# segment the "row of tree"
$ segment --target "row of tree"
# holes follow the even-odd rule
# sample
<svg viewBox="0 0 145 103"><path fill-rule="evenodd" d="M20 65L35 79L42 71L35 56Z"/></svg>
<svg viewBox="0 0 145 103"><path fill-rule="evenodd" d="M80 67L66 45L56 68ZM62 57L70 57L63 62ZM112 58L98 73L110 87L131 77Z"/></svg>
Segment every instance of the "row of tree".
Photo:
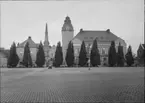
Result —
<svg viewBox="0 0 145 103"><path fill-rule="evenodd" d="M17 66L19 62L19 58L16 51L16 46L14 42L11 46L10 51L10 53L8 59L7 66L10 67L16 67ZM27 42L24 48L23 60L20 62L20 65L22 65L26 67L32 67L33 66L32 57L31 59L31 54L29 46L29 43ZM45 63L45 56L42 43L40 42L37 53L36 60L35 62L38 67L43 67L43 66Z"/></svg>
<svg viewBox="0 0 145 103"><path fill-rule="evenodd" d="M108 52L108 63L110 67L116 66L120 66L120 67L124 66L125 61L129 67L130 66L134 63L134 59L132 53L131 46L129 46L128 50L126 55L124 57L123 48L119 42L118 51L117 53L115 47L115 42L113 41L112 40L111 45ZM91 65L94 67L100 65L100 54L98 48L96 38L93 42L93 46L92 46L90 55L89 56ZM65 58L67 66L70 67L74 65L74 52L73 43L71 42L69 42L68 47L66 54L66 58ZM81 66L81 67L86 65L88 61L87 53L86 48L84 40L81 45L81 47L79 55L79 61L78 65ZM57 67L61 66L63 59L62 48L60 44L60 41L57 45L56 51L55 54L54 65Z"/></svg>
<svg viewBox="0 0 145 103"><path fill-rule="evenodd" d="M134 58L133 58L131 46L128 47L128 50L126 55L125 56L124 58L123 48L119 42L118 51L117 53L115 47L115 42L113 41L112 40L111 45L108 52L108 63L110 67L117 66L122 66L120 67L124 66L125 61L129 67L130 66L134 63Z"/></svg>
<svg viewBox="0 0 145 103"><path fill-rule="evenodd" d="M117 66L124 66L125 61L129 67L130 66L134 63L134 59L132 53L131 46L129 46L128 50L126 55L124 57L123 48L119 42L118 51L117 53L115 47L115 43L116 42L112 41L108 52L108 63L110 67ZM89 57L90 58L90 62L93 67L100 65L100 55L97 44L97 40L95 39L93 42L93 43ZM19 62L19 58L16 51L16 46L14 42L11 46L10 50L10 54L8 60L8 67L16 67ZM65 58L67 66L70 67L72 67L74 65L74 61L75 57L74 54L74 50L73 43L70 41L68 45L68 46L66 54L66 58ZM22 62L20 64L24 65L26 67L32 67L33 65L30 51L29 44L30 43L26 43L26 44L24 48L24 53ZM55 55L53 63L54 66L58 67L62 65L63 61L63 56L61 44L62 43L58 42L56 49ZM87 54L88 54L86 50L85 42L83 41L81 45L81 47L79 55L79 60L78 65L81 66L81 67L86 65L88 61L88 57ZM37 53L36 58L35 65L36 63L37 67L43 67L43 66L45 63L45 56L43 48L43 44L40 42Z"/></svg>

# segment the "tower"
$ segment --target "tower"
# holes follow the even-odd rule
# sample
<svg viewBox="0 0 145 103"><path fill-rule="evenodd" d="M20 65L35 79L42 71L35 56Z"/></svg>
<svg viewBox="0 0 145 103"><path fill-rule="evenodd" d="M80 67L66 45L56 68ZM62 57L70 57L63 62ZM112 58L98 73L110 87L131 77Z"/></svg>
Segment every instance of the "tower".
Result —
<svg viewBox="0 0 145 103"><path fill-rule="evenodd" d="M44 45L43 47L45 55L45 60L46 64L45 62L46 65L49 59L49 48L50 50L49 46L48 35L47 23L46 22L45 32Z"/></svg>
<svg viewBox="0 0 145 103"><path fill-rule="evenodd" d="M47 24L46 22L45 34L44 43L44 45L49 45L48 37L48 33Z"/></svg>
<svg viewBox="0 0 145 103"><path fill-rule="evenodd" d="M65 66L66 62L65 63L66 52L68 47L68 43L73 39L74 31L73 26L72 26L70 18L67 16L64 21L64 23L62 29L62 43L63 57L63 63Z"/></svg>

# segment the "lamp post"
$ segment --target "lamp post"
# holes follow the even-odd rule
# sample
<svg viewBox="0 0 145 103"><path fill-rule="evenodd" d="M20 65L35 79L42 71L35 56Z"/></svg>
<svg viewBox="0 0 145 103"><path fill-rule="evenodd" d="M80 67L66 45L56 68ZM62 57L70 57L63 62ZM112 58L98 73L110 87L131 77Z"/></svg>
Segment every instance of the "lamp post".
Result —
<svg viewBox="0 0 145 103"><path fill-rule="evenodd" d="M29 52L28 54L28 68L29 66Z"/></svg>
<svg viewBox="0 0 145 103"><path fill-rule="evenodd" d="M91 52L90 48L91 50L91 45L89 43L88 47L89 51L88 52L88 57L89 55L88 60L89 69L87 70L90 70L90 52L91 54L90 50Z"/></svg>

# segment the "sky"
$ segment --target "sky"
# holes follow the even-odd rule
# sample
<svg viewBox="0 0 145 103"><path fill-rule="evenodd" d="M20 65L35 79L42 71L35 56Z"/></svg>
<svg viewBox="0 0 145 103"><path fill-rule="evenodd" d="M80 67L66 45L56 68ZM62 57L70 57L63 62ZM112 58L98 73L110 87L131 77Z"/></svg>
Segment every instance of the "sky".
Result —
<svg viewBox="0 0 145 103"><path fill-rule="evenodd" d="M66 16L69 16L72 22L72 24L74 28L74 36L78 33L81 28L83 28L83 30L105 30L110 29L111 32L125 40L127 44L127 45L131 45L132 47L133 52L136 53L140 43L144 43L144 0L80 0L70 1L63 0L61 1L1 1L1 10L0 14L1 14L0 18L1 22L0 24L1 28L1 36L0 34L1 40L1 47L7 48L8 50L13 42L20 43L24 41L30 36L34 42L39 43L44 41L45 33L45 28L46 22L48 25L48 33L50 45L56 45L58 41L62 41L61 33L61 29L63 25Z"/></svg>

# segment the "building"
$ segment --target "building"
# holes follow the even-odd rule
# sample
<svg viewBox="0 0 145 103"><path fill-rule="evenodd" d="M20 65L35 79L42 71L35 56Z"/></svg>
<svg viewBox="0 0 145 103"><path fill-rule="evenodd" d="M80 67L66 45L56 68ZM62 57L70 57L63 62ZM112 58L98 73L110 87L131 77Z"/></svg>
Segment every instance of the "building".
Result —
<svg viewBox="0 0 145 103"><path fill-rule="evenodd" d="M65 59L66 55L66 51L67 51L68 44L73 38L74 34L74 30L72 25L71 22L70 17L69 19L68 15L64 21L64 23L62 29L62 44L63 58L63 62L64 66L66 63Z"/></svg>
<svg viewBox="0 0 145 103"><path fill-rule="evenodd" d="M35 43L30 36L23 42L22 43L18 43L17 48L17 53L19 57L21 63L23 59L23 57L25 44L28 42L29 44L30 51L33 64L35 65L36 57L39 45L39 43ZM44 43L43 47L45 55L45 59L46 63L45 64L47 64L47 63L49 60L49 59L53 57L52 55L54 55L54 53L53 54L52 51L54 52L55 46L52 48L51 47L49 44L48 35L47 23L45 29L45 34ZM54 49L52 50L50 49ZM51 54L50 56L50 52Z"/></svg>
<svg viewBox="0 0 145 103"><path fill-rule="evenodd" d="M0 67L7 67L7 62L9 54L9 50L5 50L4 48L0 48Z"/></svg>
<svg viewBox="0 0 145 103"><path fill-rule="evenodd" d="M19 62L22 62L24 53L24 48L26 43L28 42L29 43L30 53L32 60L33 64L35 64L36 59L36 55L39 44L37 44L33 41L31 37L30 36L27 38L28 39L23 42L19 44L19 42L16 49L17 53L17 54L19 57Z"/></svg>
<svg viewBox="0 0 145 103"><path fill-rule="evenodd" d="M91 30L86 30L80 29L79 33L75 36L73 38L74 32L74 30L72 25L71 22L70 18L67 16L65 19L62 29L62 43L64 60L65 60L66 52L69 41L73 41L72 42L74 46L75 56L75 60L78 61L78 58L81 45L82 41L86 42L85 43L88 55L89 58L89 56L92 45L94 39L97 39L98 47L100 53L102 64L108 60L108 52L111 42L111 41L115 41L116 47L116 51L118 48L119 42L120 42L122 47L123 47L124 54L126 54L126 44L124 40L119 37L118 37L109 30L111 29L103 30L105 31L98 30L100 31L94 30L95 31Z"/></svg>

